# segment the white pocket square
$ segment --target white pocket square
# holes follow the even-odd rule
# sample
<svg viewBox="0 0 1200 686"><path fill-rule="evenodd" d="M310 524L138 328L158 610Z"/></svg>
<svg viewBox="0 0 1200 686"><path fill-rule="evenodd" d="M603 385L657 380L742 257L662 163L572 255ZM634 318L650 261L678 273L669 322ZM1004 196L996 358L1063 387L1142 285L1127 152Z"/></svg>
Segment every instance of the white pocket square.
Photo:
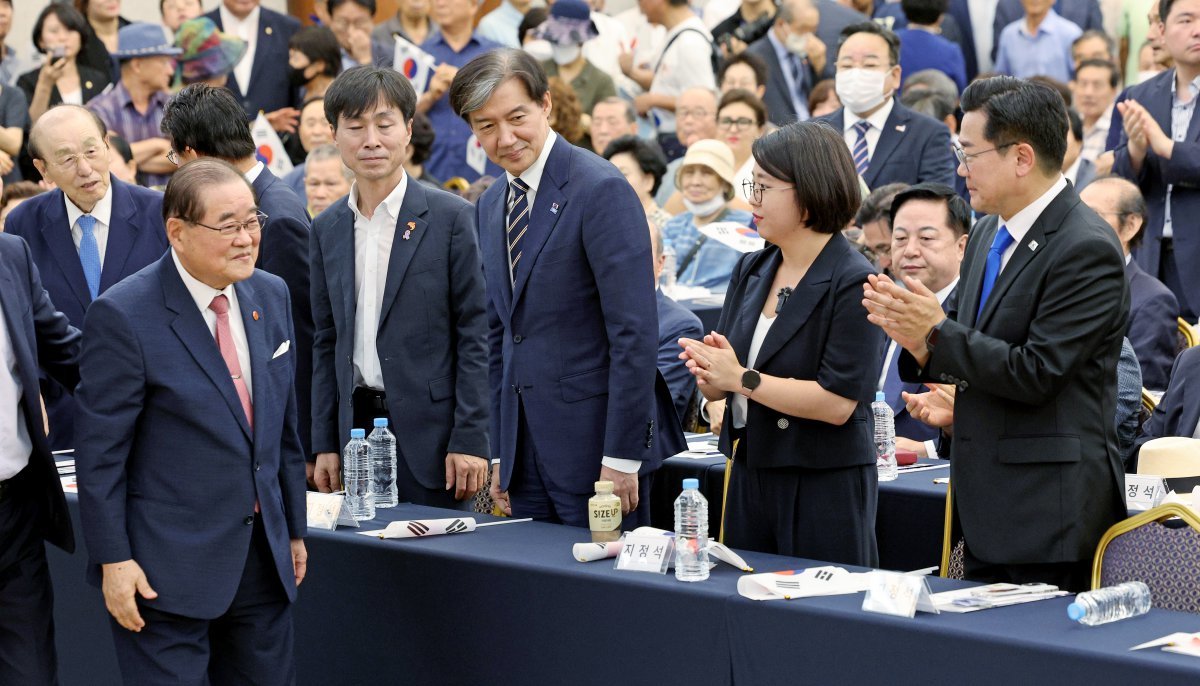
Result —
<svg viewBox="0 0 1200 686"><path fill-rule="evenodd" d="M276 359L289 351L290 347L290 339L282 343L273 354L272 359Z"/></svg>

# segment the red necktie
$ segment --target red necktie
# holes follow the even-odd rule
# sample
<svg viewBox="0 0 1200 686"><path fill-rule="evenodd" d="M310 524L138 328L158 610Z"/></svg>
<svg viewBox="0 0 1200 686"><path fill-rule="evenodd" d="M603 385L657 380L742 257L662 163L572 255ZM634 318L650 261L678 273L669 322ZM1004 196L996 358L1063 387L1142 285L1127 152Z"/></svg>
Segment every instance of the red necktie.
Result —
<svg viewBox="0 0 1200 686"><path fill-rule="evenodd" d="M227 366L250 427L253 429L253 409L249 392L243 377L241 368L229 323L229 305L227 296L222 294L215 297L208 307L217 314L215 338L220 352Z"/></svg>

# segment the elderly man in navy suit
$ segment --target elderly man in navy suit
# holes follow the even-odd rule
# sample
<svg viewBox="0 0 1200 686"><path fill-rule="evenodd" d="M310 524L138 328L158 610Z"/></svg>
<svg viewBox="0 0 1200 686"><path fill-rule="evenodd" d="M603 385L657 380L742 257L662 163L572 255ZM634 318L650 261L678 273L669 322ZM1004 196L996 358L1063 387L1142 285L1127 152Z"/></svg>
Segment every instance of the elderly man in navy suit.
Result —
<svg viewBox="0 0 1200 686"><path fill-rule="evenodd" d="M686 423L689 403L696 394L696 379L688 369L685 360L680 359L678 342L680 338L701 339L704 334L702 322L696 314L657 289L656 294L658 322L658 342L657 367L667 384L681 427ZM658 282L666 262L662 233L651 223L650 228L654 262L654 279Z"/></svg>
<svg viewBox="0 0 1200 686"><path fill-rule="evenodd" d="M164 114L162 128L172 147L174 160L180 165L202 157L214 157L234 165L252 185L260 209L268 218L268 225L262 230L256 267L282 278L288 286L292 305L292 316L296 334L297 397L299 417L310 417L313 325L309 297L309 275L307 264L310 221L304 202L256 157L256 148L247 125L239 115L240 107L229 89L194 83L173 96ZM310 434L307 421L301 421L300 434L305 453L309 456Z"/></svg>
<svg viewBox="0 0 1200 686"><path fill-rule="evenodd" d="M1112 227L1121 242L1126 263L1125 272L1130 292L1130 316L1126 334L1136 354L1145 388L1160 391L1166 388L1176 353L1179 308L1177 299L1163 283L1143 270L1131 256L1131 252L1141 241L1145 224L1146 204L1136 186L1120 177L1104 177L1080 191L1080 198Z"/></svg>
<svg viewBox="0 0 1200 686"><path fill-rule="evenodd" d="M322 490L340 489L339 451L354 427L370 430L373 418L388 418L398 436L397 490L401 501L465 510L485 483L489 450L488 422L487 329L483 279L472 207L460 198L417 182L404 171L417 97L409 81L394 70L364 65L341 73L325 95L325 109L344 163L356 174L349 195L322 213L314 223L310 252L316 337L312 413L317 486Z"/></svg>
<svg viewBox="0 0 1200 686"><path fill-rule="evenodd" d="M306 572L304 459L298 437L295 395L296 347L287 288L281 279L253 268L265 219L257 208L252 188L239 171L221 160L205 159L181 167L168 184L163 210L172 251L96 300L89 312L80 370L77 461L81 519L90 561L89 580L103 590L122 674L128 683L234 683L285 684L294 681L291 603Z"/></svg>
<svg viewBox="0 0 1200 686"><path fill-rule="evenodd" d="M213 21L220 30L247 41L247 50L234 69L227 85L242 106L247 116L254 119L260 111L264 113L274 129L282 133L294 133L301 113L295 108L300 98L297 88L288 77L289 40L301 27L297 19L260 6L260 0L223 0L218 7L204 15Z"/></svg>
<svg viewBox="0 0 1200 686"><path fill-rule="evenodd" d="M57 684L52 595L43 539L71 553L74 549L74 537L59 478L43 428L38 393L38 368L72 391L78 379L79 332L57 311L44 289L28 246L18 238L0 234L0 608L0 684Z"/></svg>
<svg viewBox="0 0 1200 686"><path fill-rule="evenodd" d="M82 326L85 312L93 300L113 285L161 257L168 247L161 216L162 193L119 181L109 173L109 153L104 123L92 112L79 106L63 105L51 109L37 121L30 133L29 150L38 171L58 188L23 202L6 218L5 231L26 239L51 299L75 326ZM51 380L43 378L43 392L49 417L51 450L75 448L73 437L74 401L63 387Z"/></svg>
<svg viewBox="0 0 1200 686"><path fill-rule="evenodd" d="M899 41L895 34L872 22L865 22L844 28L837 56L836 90L843 107L821 118L843 134L859 174L872 189L894 182L910 184L932 182L953 186L955 175L949 130L946 125L902 106L895 98L901 79L899 60Z"/></svg>
<svg viewBox="0 0 1200 686"><path fill-rule="evenodd" d="M1196 230L1195 219L1200 213L1200 118L1196 106L1200 91L1200 51L1195 50L1200 24L1200 0L1163 0L1159 5L1166 50L1174 60L1175 67L1129 89L1127 99L1116 106L1122 117L1123 130L1115 154L1112 172L1137 184L1147 202L1147 223L1145 239L1135 256L1143 270L1162 281L1178 298L1182 316L1194 322L1200 311L1200 281L1187 276L1200 261L1200 231Z"/></svg>
<svg viewBox="0 0 1200 686"><path fill-rule="evenodd" d="M650 480L662 459L683 449L684 443L668 391L655 367L657 323L650 240L645 213L631 186L612 164L562 139L549 128L548 118L552 105L546 76L539 63L525 51L505 49L479 56L459 70L450 88L451 107L469 124L490 159L505 169L504 183L496 183L477 201L476 214L487 284L492 402L493 498L515 515L586 527L587 501L596 480L612 481L625 513L624 528L648 522Z"/></svg>

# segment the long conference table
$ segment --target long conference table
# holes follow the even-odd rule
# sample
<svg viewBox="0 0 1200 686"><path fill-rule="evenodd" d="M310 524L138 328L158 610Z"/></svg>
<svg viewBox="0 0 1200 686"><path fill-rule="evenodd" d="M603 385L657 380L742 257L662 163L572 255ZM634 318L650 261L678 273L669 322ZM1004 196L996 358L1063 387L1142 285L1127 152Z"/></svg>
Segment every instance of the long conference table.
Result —
<svg viewBox="0 0 1200 686"><path fill-rule="evenodd" d="M571 545L588 539L585 530L530 522L482 528L471 533L410 540L382 540L343 529L308 533L309 570L295 606L297 682L316 685L395 684L643 685L766 686L777 684L939 683L1010 684L1017 682L1192 684L1200 683L1200 660L1156 650L1129 652L1130 646L1178 631L1200 631L1200 616L1156 610L1142 617L1089 629L1066 619L1067 597L969 614L919 614L911 620L862 612L862 594L770 602L751 601L736 594L739 571L721 563L706 582L685 584L668 575L615 571L611 561L579 563L571 557ZM108 622L98 590L84 584L85 554L68 556L52 548L51 567L55 588L55 614L62 684L100 686L119 683ZM378 529L393 520L461 515L431 508L402 504L363 526ZM748 552L744 557L758 572L800 569L821 563ZM931 578L933 592L964 586L966 582ZM78 528L77 499L67 497Z"/></svg>

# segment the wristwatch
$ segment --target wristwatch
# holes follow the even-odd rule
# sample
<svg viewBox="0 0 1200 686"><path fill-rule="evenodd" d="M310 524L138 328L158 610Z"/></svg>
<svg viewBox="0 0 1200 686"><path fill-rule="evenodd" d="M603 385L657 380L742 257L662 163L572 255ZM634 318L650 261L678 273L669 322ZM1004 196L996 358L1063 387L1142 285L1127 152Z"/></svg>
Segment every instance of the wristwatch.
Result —
<svg viewBox="0 0 1200 686"><path fill-rule="evenodd" d="M944 319L933 327L927 334L925 338L926 347L929 353L932 353L937 344L942 324L946 321Z"/></svg>
<svg viewBox="0 0 1200 686"><path fill-rule="evenodd" d="M741 393L748 399L761 383L761 376L759 372L752 369L747 369L743 374L741 379L742 389Z"/></svg>

